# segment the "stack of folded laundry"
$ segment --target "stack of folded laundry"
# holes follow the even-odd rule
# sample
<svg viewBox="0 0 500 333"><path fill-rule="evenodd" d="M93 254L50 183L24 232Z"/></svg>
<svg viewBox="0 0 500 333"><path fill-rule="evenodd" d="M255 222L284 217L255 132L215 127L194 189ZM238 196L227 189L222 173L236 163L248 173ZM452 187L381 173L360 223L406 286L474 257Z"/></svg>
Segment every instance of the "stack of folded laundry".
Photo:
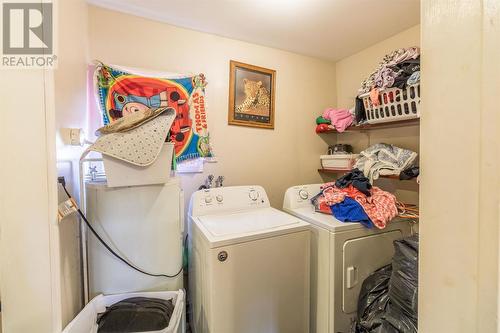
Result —
<svg viewBox="0 0 500 333"><path fill-rule="evenodd" d="M317 133L326 132L333 129L337 130L338 132L342 132L346 130L348 126L353 125L354 117L351 111L347 109L340 109L328 108L323 112L322 116L319 116L316 120L317 125L316 130Z"/></svg>

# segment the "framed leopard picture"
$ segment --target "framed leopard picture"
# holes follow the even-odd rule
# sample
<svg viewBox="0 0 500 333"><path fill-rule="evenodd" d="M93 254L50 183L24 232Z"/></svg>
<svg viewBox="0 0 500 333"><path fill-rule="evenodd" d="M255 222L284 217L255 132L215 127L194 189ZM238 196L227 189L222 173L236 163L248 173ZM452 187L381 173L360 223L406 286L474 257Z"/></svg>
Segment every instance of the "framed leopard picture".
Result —
<svg viewBox="0 0 500 333"><path fill-rule="evenodd" d="M230 125L234 125L263 128L274 129L275 86L275 81L276 71L231 60L230 65L229 109L228 122Z"/></svg>

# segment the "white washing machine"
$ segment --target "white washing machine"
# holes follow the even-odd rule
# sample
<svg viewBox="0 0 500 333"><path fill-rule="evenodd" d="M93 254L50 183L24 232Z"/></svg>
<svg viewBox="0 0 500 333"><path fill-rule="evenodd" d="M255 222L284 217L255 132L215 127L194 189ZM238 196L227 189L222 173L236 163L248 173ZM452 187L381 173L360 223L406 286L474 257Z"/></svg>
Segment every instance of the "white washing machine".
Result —
<svg viewBox="0 0 500 333"><path fill-rule="evenodd" d="M192 307L191 324L195 333L300 333L309 332L309 296L310 228L308 224L295 217L271 207L265 191L261 186L238 186L217 188L197 191L192 195L190 203L190 214L189 290Z"/></svg>
<svg viewBox="0 0 500 333"><path fill-rule="evenodd" d="M311 224L311 333L349 333L357 312L357 303L361 285L366 277L379 268L390 263L394 253L393 244L394 240L411 235L411 226L407 220L393 220L384 230L374 229L368 229L357 223L344 223L337 220L334 216L315 212L314 208L309 199L320 192L320 184L311 184L291 187L285 193L283 209L287 212Z"/></svg>

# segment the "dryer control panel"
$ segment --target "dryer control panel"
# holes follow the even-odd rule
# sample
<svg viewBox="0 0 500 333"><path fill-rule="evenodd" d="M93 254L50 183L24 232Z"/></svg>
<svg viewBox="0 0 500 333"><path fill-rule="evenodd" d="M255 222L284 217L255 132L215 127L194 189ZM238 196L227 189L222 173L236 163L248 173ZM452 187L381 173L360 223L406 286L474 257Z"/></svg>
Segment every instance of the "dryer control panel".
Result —
<svg viewBox="0 0 500 333"><path fill-rule="evenodd" d="M320 192L320 188L321 184L308 184L306 185L299 185L291 187L285 192L284 200L283 204L283 208L288 209L294 209L298 208L311 206L311 199Z"/></svg>
<svg viewBox="0 0 500 333"><path fill-rule="evenodd" d="M265 191L261 186L233 186L229 187L221 187L197 191L193 193L190 203L190 214L193 216L199 216L211 214L237 212L251 209L264 208L270 207L269 200Z"/></svg>

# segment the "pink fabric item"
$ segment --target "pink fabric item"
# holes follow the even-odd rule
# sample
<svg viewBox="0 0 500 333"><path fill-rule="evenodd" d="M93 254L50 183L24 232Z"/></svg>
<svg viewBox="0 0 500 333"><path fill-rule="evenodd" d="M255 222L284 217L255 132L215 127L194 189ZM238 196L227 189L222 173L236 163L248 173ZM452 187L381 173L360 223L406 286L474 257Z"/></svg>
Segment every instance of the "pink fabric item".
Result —
<svg viewBox="0 0 500 333"><path fill-rule="evenodd" d="M329 108L323 111L323 118L331 120L332 124L338 132L342 132L353 123L354 116L346 109L337 109Z"/></svg>
<svg viewBox="0 0 500 333"><path fill-rule="evenodd" d="M331 117L332 124L333 124L338 132L342 132L346 130L346 128L352 125L354 117L353 116L347 109L336 109L338 110L333 110Z"/></svg>
<svg viewBox="0 0 500 333"><path fill-rule="evenodd" d="M370 191L372 196L368 197L355 188L351 185L343 189L339 189L331 184L335 183L328 183L322 186L323 196L320 200L323 204L330 206L344 201L345 197L347 196L357 201L363 208L365 212L376 227L383 230L387 225L398 213L396 203L396 197L391 193L384 191L377 187L373 187Z"/></svg>
<svg viewBox="0 0 500 333"><path fill-rule="evenodd" d="M324 110L322 115L323 117L324 118L328 120L331 120L332 111L333 113L334 109L332 108L328 108Z"/></svg>

